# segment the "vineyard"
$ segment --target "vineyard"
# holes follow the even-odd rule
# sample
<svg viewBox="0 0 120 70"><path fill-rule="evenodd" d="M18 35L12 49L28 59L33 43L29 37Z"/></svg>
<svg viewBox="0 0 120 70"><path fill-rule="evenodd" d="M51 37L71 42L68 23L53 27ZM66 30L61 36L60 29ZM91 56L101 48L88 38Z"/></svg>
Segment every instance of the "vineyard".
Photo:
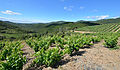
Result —
<svg viewBox="0 0 120 70"><path fill-rule="evenodd" d="M119 32L120 30L120 24L114 24L110 23L112 24L105 24L93 26L90 26L77 29L77 31L84 31L97 32Z"/></svg>
<svg viewBox="0 0 120 70"><path fill-rule="evenodd" d="M118 8L120 4L120 0L65 0L0 0L0 70L120 70L120 8Z"/></svg>
<svg viewBox="0 0 120 70"><path fill-rule="evenodd" d="M93 25L90 21L88 25L88 22L80 22L74 23L77 24L70 28L62 28L56 29L59 31L55 32L53 31L52 33L47 31L48 32L42 33L28 33L22 37L18 40L14 40L12 36L10 40L5 39L1 39L0 44L0 70L54 70L52 69L59 70L97 70L115 70L113 69L119 70L120 68L119 66L120 62L120 58L119 60L120 54L120 33L119 35L120 29L120 24L115 23L114 25L113 23L107 24L100 24L94 23ZM50 25L45 27L47 27L63 25L67 26L67 24L74 24L73 22L69 23L61 22L63 23L59 23L59 25L56 23L52 24L48 24ZM81 25L81 23L85 23L86 24L78 28L77 25ZM18 37L20 36L16 34ZM1 35L4 36L4 34Z"/></svg>
<svg viewBox="0 0 120 70"><path fill-rule="evenodd" d="M53 67L53 68L57 66L58 68L62 59L64 59L66 55L70 55L68 56L72 57L78 52L82 49L88 48L92 48L92 45L101 41L102 40L106 41L103 43L104 47L112 49L119 49L118 44L117 46L119 35L118 33L100 33L86 34L74 33L68 32L64 32L66 33L59 33L54 35L52 34L44 35L42 36L32 37L28 39L26 39L26 44L30 45L29 46L29 48L33 49L35 53L29 56L35 57L29 65L30 66L24 67L30 59L27 58L29 57L25 57L24 50L22 49L24 46L21 41L13 42L0 42L0 69L3 70L22 70L23 68L23 67L27 69L28 70L32 68L34 69L38 68L39 69L43 69L45 67Z"/></svg>
<svg viewBox="0 0 120 70"><path fill-rule="evenodd" d="M0 70L22 70L22 68L26 61L26 59L27 58L23 57L22 53L23 53L21 50L22 46L23 47L20 43L21 42L1 42L0 45Z"/></svg>

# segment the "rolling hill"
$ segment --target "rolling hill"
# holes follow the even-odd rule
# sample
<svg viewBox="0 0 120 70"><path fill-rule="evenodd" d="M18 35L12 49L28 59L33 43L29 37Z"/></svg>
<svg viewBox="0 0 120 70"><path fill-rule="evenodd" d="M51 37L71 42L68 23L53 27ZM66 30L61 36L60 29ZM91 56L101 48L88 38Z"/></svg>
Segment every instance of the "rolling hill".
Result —
<svg viewBox="0 0 120 70"><path fill-rule="evenodd" d="M24 36L32 33L32 34L36 33L43 34L48 33L52 33L62 31L73 30L71 29L79 28L87 26L100 25L96 23L91 22L93 23L87 21L81 22L82 21L74 22L69 22L61 21L46 23L34 23L30 24L16 23L11 22L7 21L0 21L0 37L1 35L0 39L7 38L12 39L16 39L17 38L18 39L24 37Z"/></svg>
<svg viewBox="0 0 120 70"><path fill-rule="evenodd" d="M105 24L116 23L120 23L120 18L115 18L117 19L104 19L95 21L96 23Z"/></svg>
<svg viewBox="0 0 120 70"><path fill-rule="evenodd" d="M97 23L101 25L89 26L88 26L76 29L78 31L84 31L97 32L120 32L120 18L115 18L117 19L104 19L96 21L93 22Z"/></svg>
<svg viewBox="0 0 120 70"><path fill-rule="evenodd" d="M20 26L18 27L28 30L32 30L38 33L52 32L60 31L69 30L76 28L88 26L98 25L100 24L88 22L87 21L81 22L69 22L61 21L57 21L57 22L43 23L29 24L16 24L16 26Z"/></svg>
<svg viewBox="0 0 120 70"><path fill-rule="evenodd" d="M62 31L66 31L76 29L81 31L85 31L100 32L119 32L120 27L119 22L120 24L120 18L115 18L117 19L105 19L94 21L85 21L69 22L61 21L46 23L33 23L27 24L29 23L25 24L27 23L15 23L7 21L0 21L0 36L4 36L10 38L19 38L25 36L27 34L36 33L43 34L48 33L52 33Z"/></svg>
<svg viewBox="0 0 120 70"><path fill-rule="evenodd" d="M105 24L93 26L89 26L81 28L78 28L77 31L83 31L96 32L119 32L120 30L120 24L119 23L117 24L109 23L111 24Z"/></svg>

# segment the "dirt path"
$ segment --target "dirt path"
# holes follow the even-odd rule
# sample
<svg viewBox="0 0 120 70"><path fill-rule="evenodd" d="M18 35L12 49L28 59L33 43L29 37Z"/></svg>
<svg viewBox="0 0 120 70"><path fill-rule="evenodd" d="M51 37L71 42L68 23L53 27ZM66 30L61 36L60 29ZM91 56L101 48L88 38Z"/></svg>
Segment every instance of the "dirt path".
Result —
<svg viewBox="0 0 120 70"><path fill-rule="evenodd" d="M24 41L23 43L21 44L25 46L22 48L23 53L23 57L24 55L27 59L27 63L23 66L23 70L25 70L29 67L33 60L34 59L33 54L35 53L33 49L28 46Z"/></svg>
<svg viewBox="0 0 120 70"><path fill-rule="evenodd" d="M93 45L92 48L80 49L78 53L75 55L71 57L67 55L64 59L63 64L57 68L53 70L119 70L120 70L120 50L109 50L109 49L104 47L103 45L104 41L102 41L98 43ZM52 70L54 69L52 68L48 67L50 68L45 68L42 70Z"/></svg>
<svg viewBox="0 0 120 70"><path fill-rule="evenodd" d="M83 31L75 31L73 32L84 33L95 33L97 32L93 32Z"/></svg>

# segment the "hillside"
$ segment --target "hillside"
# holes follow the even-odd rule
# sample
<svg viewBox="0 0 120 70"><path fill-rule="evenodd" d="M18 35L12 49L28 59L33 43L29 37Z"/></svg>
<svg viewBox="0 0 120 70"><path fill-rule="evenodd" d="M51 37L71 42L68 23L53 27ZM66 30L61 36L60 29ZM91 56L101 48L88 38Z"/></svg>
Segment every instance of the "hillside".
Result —
<svg viewBox="0 0 120 70"><path fill-rule="evenodd" d="M16 24L16 26L19 26L21 28L25 28L27 30L31 30L35 31L39 33L51 32L62 31L70 30L76 28L88 26L98 25L100 24L88 22L87 21L81 22L69 22L61 21L57 21L57 22L43 23L29 24Z"/></svg>
<svg viewBox="0 0 120 70"><path fill-rule="evenodd" d="M16 33L29 33L31 31L29 30L24 30L24 29L19 27L13 24L16 24L11 22L5 21L0 21L0 33L15 34Z"/></svg>
<svg viewBox="0 0 120 70"><path fill-rule="evenodd" d="M36 33L43 34L49 33L53 33L61 31L65 31L70 30L77 28L79 28L87 26L100 25L96 23L87 22L89 21L79 22L70 22L60 21L56 22L44 23L34 23L30 24L16 23L11 22L7 21L0 21L0 37L1 35L0 39L2 40L3 38L14 39L24 38L24 36L25 36L32 33L32 34Z"/></svg>
<svg viewBox="0 0 120 70"><path fill-rule="evenodd" d="M0 40L7 39L14 39L19 38L23 36L23 34L31 33L35 33L35 32L28 30L26 30L15 25L13 24L16 24L11 22L5 21L0 21Z"/></svg>
<svg viewBox="0 0 120 70"><path fill-rule="evenodd" d="M83 31L96 32L120 32L120 18L115 18L117 19L104 19L96 21L92 21L95 23L101 24L100 25L90 26L88 26L76 29L78 31Z"/></svg>
<svg viewBox="0 0 120 70"><path fill-rule="evenodd" d="M89 26L81 28L75 29L78 31L84 31L97 32L119 32L120 30L120 24L118 23L119 24L115 24L109 23L111 24L105 24L93 26Z"/></svg>
<svg viewBox="0 0 120 70"><path fill-rule="evenodd" d="M2 31L0 32L5 31L7 31L3 33L8 33L12 32L17 33L25 33L25 31L29 31L27 32L32 31L39 33L49 32L62 31L66 29L66 30L70 30L75 28L89 26L98 25L100 24L95 23L87 22L89 21L79 22L80 21L76 22L70 22L60 21L56 22L44 23L35 23L29 24L17 23L7 22L9 21L5 22L7 21L1 21L1 25L0 23L1 29Z"/></svg>
<svg viewBox="0 0 120 70"><path fill-rule="evenodd" d="M105 19L94 21L97 23L103 24L116 23L120 23L120 18L115 18L117 19Z"/></svg>
<svg viewBox="0 0 120 70"><path fill-rule="evenodd" d="M119 32L120 27L119 22L120 24L120 18L115 18L117 19L106 19L95 21L85 21L69 22L61 21L46 23L29 23L31 24L27 23L28 24L24 23L15 23L7 21L0 21L0 36L4 36L2 38L8 37L9 38L17 38L24 37L27 33L27 35L33 33L45 34L48 33L53 33L61 31L63 32L65 31L77 29L79 31L84 31L99 32Z"/></svg>

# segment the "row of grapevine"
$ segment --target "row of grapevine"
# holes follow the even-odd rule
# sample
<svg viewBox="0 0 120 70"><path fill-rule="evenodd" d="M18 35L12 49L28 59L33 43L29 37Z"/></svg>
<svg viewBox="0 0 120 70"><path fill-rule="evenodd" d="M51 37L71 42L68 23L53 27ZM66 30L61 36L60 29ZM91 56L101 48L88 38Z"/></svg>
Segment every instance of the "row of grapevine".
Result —
<svg viewBox="0 0 120 70"><path fill-rule="evenodd" d="M113 26L114 28L115 24L111 24L111 25L106 24L105 23L104 28L102 28L104 32L109 32L110 28L111 30Z"/></svg>
<svg viewBox="0 0 120 70"><path fill-rule="evenodd" d="M115 32L119 31L120 27L120 25L117 26L119 27L116 27L113 31Z"/></svg>
<svg viewBox="0 0 120 70"><path fill-rule="evenodd" d="M113 26L110 30L109 28L109 32L114 32L114 28L115 29L120 25L117 25Z"/></svg>
<svg viewBox="0 0 120 70"><path fill-rule="evenodd" d="M91 26L80 28L76 29L79 31L84 31L97 32L113 32L117 31L120 27L119 25L120 25L120 24L102 24L102 25Z"/></svg>
<svg viewBox="0 0 120 70"><path fill-rule="evenodd" d="M0 51L5 45L5 43L4 42L0 42Z"/></svg>
<svg viewBox="0 0 120 70"><path fill-rule="evenodd" d="M104 44L105 47L110 48L118 49L120 47L117 46L118 40L119 35L117 34L114 35L114 34L110 36L106 36L104 39L105 43Z"/></svg>
<svg viewBox="0 0 120 70"><path fill-rule="evenodd" d="M79 51L80 48L84 48L86 46L90 46L94 44L92 43L98 42L102 39L101 38L97 36L86 35L82 34L69 34L71 35L60 36L56 35L48 36L43 36L39 38L31 38L27 40L26 41L26 42L30 47L34 49L36 53L35 55L36 57L34 61L34 65L38 65L53 66L57 63L62 59L63 55L68 54L72 55L74 53L78 51Z"/></svg>
<svg viewBox="0 0 120 70"><path fill-rule="evenodd" d="M24 46L19 45L22 43L18 42L6 42L4 47L1 49L0 56L0 70L22 70L23 65L26 61L26 59L27 58L23 57L23 54L21 50L21 48Z"/></svg>
<svg viewBox="0 0 120 70"><path fill-rule="evenodd" d="M69 54L70 56L75 53L81 49L85 48L86 46L89 47L95 43L101 41L101 39L104 39L105 43L104 42L105 47L110 48L116 48L117 46L117 42L119 35L118 33L99 33L87 34L73 33L69 33L67 34L62 34L50 35L46 35L38 37L33 37L26 40L26 42L30 47L34 49L35 53L36 52L34 56L36 57L33 61L33 65L38 66L44 66L48 67L51 66L51 67L56 65L64 56L65 54ZM0 48L1 46L0 53L0 70L22 70L22 68L26 61L26 59L27 58L23 57L23 54L21 50L22 46L23 47L19 41L17 42L0 42Z"/></svg>
<svg viewBox="0 0 120 70"><path fill-rule="evenodd" d="M96 33L97 35L98 36L104 40L106 42L103 44L106 48L115 49L119 49L119 46L117 45L118 43L118 39L120 36L120 34L118 33Z"/></svg>

